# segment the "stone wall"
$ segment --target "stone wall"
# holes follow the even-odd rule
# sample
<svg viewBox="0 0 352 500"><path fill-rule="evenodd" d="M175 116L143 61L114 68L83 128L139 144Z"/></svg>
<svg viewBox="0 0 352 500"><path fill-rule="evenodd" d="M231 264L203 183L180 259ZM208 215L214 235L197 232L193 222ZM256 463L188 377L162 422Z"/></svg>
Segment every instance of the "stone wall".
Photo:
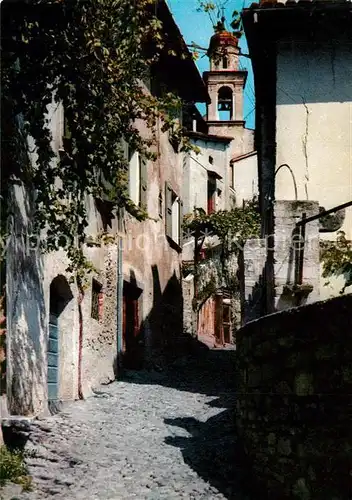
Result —
<svg viewBox="0 0 352 500"><path fill-rule="evenodd" d="M273 314L249 323L237 332L237 341L239 377L239 392L237 406L237 426L247 454L252 465L254 483L259 487L256 498L314 500L346 500L352 497L351 481L352 447L351 421L352 393L352 295L344 296Z"/></svg>
<svg viewBox="0 0 352 500"><path fill-rule="evenodd" d="M79 293L75 284L69 283L70 275L66 270L69 263L64 250L42 254L36 246L28 244L31 233L31 193L24 186L15 185L10 192L13 217L9 223L11 228L6 250L6 287L7 335L6 340L7 360L7 387L8 411L14 415L38 415L47 411L48 403L48 386L47 382L48 360L48 345L51 292L52 285L59 280L62 286L66 283L65 292L67 301L58 318L59 335L58 340L59 359L58 364L58 401L73 400L79 398L79 372L81 372L83 397L91 394L91 388L102 382L114 379L115 360L117 353L116 330L116 277L117 263L116 246L112 249L106 246L85 249L86 255L98 271L97 277L105 292L104 299L103 317L99 323L91 318L91 283L89 283L82 304L83 338L81 371L79 366L79 338L80 326L78 304ZM92 235L96 231L99 221L94 211L89 211L88 216Z"/></svg>
<svg viewBox="0 0 352 500"><path fill-rule="evenodd" d="M299 264L299 258L298 251L303 242L303 234L298 234L296 224L305 212L307 218L316 215L319 211L318 203L313 201L303 201L277 200L274 204L274 231L263 238L248 240L245 245L241 257L240 271L241 279L242 325L248 322L270 313L318 301L320 297L319 225L318 219L305 224L302 283L296 283Z"/></svg>
<svg viewBox="0 0 352 500"><path fill-rule="evenodd" d="M298 265L296 251L300 244L302 238L295 234L295 226L305 212L307 218L319 214L319 204L314 201L300 201L276 200L274 207L274 222L275 226L274 239L274 291L275 297L274 302L275 310L280 310L307 303L311 303L319 300L320 285L319 280L320 269L319 254L319 221L315 220L305 225L304 251L302 285L310 287L312 291L307 295L299 298L292 293L295 277L296 266Z"/></svg>
<svg viewBox="0 0 352 500"><path fill-rule="evenodd" d="M117 245L107 245L100 248L93 248L87 249L87 254L90 260L99 272L94 278L102 287L102 309L100 319L93 318L91 313L92 303L92 285L87 289L82 304L83 336L82 357L82 392L84 397L90 396L92 390L100 384L114 380L117 372L117 258Z"/></svg>
<svg viewBox="0 0 352 500"><path fill-rule="evenodd" d="M183 331L189 335L195 337L197 333L197 319L196 314L193 308L194 290L194 278L193 274L189 274L186 278L182 279L182 286L183 308Z"/></svg>
<svg viewBox="0 0 352 500"><path fill-rule="evenodd" d="M267 254L266 243L265 239L251 239L246 242L240 259L241 287L242 323L243 325L262 316L263 314L264 286L263 283L264 279L265 267Z"/></svg>
<svg viewBox="0 0 352 500"><path fill-rule="evenodd" d="M133 364L139 367L141 363L149 364L154 362L159 365L166 362L165 357L169 353L173 354L173 345L178 342L183 333L181 266L182 262L180 242L173 241L166 236L166 211L165 184L169 184L176 195L182 197L183 155L175 150L171 144L167 132L158 132L158 158L154 161L147 161L147 188L146 199L149 218L142 222L130 215L126 214L124 223L125 231L123 243L123 271L124 283L138 287L140 294L138 298L138 311L139 319L136 352L131 355ZM146 139L151 137L151 133L144 122L138 122L138 129L141 135Z"/></svg>

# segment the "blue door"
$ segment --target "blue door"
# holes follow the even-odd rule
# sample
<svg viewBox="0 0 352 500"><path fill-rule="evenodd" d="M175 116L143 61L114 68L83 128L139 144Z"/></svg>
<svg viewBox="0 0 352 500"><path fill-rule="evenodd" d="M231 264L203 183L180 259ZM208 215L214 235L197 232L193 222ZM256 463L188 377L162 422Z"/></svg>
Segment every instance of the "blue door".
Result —
<svg viewBox="0 0 352 500"><path fill-rule="evenodd" d="M48 351L48 400L53 401L58 400L58 384L59 376L58 372L59 368L59 344L58 346L59 339L58 320L58 316L51 313L49 321L49 328Z"/></svg>

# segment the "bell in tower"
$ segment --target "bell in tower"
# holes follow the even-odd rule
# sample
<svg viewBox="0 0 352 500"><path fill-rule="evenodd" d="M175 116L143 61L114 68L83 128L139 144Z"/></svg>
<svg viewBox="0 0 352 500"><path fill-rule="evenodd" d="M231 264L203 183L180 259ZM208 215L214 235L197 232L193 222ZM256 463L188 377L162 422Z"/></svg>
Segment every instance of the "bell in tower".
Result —
<svg viewBox="0 0 352 500"><path fill-rule="evenodd" d="M233 94L231 88L227 86L224 86L219 89L218 94L218 111L220 119L232 120L233 116Z"/></svg>

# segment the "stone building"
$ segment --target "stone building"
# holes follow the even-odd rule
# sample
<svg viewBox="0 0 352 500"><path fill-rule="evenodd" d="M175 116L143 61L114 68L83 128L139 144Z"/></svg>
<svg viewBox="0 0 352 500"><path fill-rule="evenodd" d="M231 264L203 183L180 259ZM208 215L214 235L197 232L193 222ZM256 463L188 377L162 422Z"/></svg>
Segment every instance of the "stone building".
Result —
<svg viewBox="0 0 352 500"><path fill-rule="evenodd" d="M256 103L256 128L255 147L258 153L260 200L263 225L261 234L266 241L258 242L258 252L254 250L253 242L246 263L253 268L246 299L248 304L261 292L262 313L337 295L343 282L331 278L329 287L324 286L325 279L320 276L319 243L322 239L334 241L339 230L343 230L348 240L352 240L352 206L337 211L329 218L320 218L296 227L297 221L346 204L352 200L351 108L352 102L351 3L343 1L284 2L263 1L244 10L242 16L254 72ZM291 240L297 235L304 243L297 252ZM267 245L268 251L261 251Z"/></svg>
<svg viewBox="0 0 352 500"><path fill-rule="evenodd" d="M117 253L113 246L86 246L85 253L97 270L83 296L79 292L75 284L70 283L70 274L66 271L69 262L64 251L43 253L38 242L31 241L32 229L33 195L24 184L19 182L14 184L9 194L12 212L9 222L9 238L6 257L6 297L7 335L6 342L7 364L7 396L9 413L27 415L42 413L59 401L71 400L89 395L92 388L100 382L114 379L116 358L116 283ZM53 149L57 155L56 162L63 150L64 124L64 111L61 105L52 104L47 114L53 139ZM93 236L103 229L102 216L93 199L88 199L88 235ZM31 161L36 162L35 153L31 153Z"/></svg>
<svg viewBox="0 0 352 500"><path fill-rule="evenodd" d="M209 44L208 55L210 62L210 71L206 71L203 76L210 98L207 104L207 115L202 118L198 113L194 115L193 130L189 134L193 144L201 150L197 156L193 152L185 158L183 182L184 214L191 214L196 207L202 209L208 214L242 205L245 200L252 199L257 192L257 178L256 153L254 149L254 131L246 128L243 116L243 94L248 72L240 68L238 39L224 28L212 36ZM195 283L193 273L188 273L183 283L185 315L184 328L211 344L232 343L233 321L239 322L240 310L235 297L227 289L223 279L220 260L221 256L221 246L217 239L207 237L204 242L198 276ZM183 251L183 261L188 268L194 260L195 238L189 237L184 240ZM195 313L191 305L209 286L211 282L217 293L210 293L201 300ZM227 264L234 275L237 271L237 258Z"/></svg>
<svg viewBox="0 0 352 500"><path fill-rule="evenodd" d="M145 203L149 217L147 221L141 223L126 214L125 223L125 231L121 252L123 264L122 268L123 310L123 323L121 327L122 356L124 364L129 367L139 368L143 363L159 365L166 362L169 355L176 352L183 339L182 319L183 315L183 306L181 279L182 249L182 225L186 194L182 191L184 171L184 153L179 152L179 145L170 140L168 132L163 132L159 122L157 133L158 159L154 162L149 161L145 168L140 158L132 152L130 162L130 196L137 205ZM180 119L185 127L192 127L192 123L188 119L188 109L196 102L205 102L209 99L206 87L189 53L186 59L178 59L173 56L164 56L151 72L151 81L148 85L152 92L162 88L167 92L173 92L183 99L184 107L180 113ZM158 6L158 14L168 34L168 41L177 53L187 50L181 35L165 3L161 1ZM148 130L142 124L138 124L141 134L148 134Z"/></svg>
<svg viewBox="0 0 352 500"><path fill-rule="evenodd" d="M121 363L128 367L139 367L145 362L154 359L159 363L158 352L163 356L177 344L182 327L181 254L182 193L183 155L176 144L158 122L156 147L159 155L155 162L147 162L134 151L125 150L129 160L129 187L131 200L137 205L146 206L150 218L142 224L127 214L118 218L108 211L105 203L87 196L88 223L87 238L84 252L96 269L83 296L66 272L68 261L65 252L42 253L39 248L29 245L33 194L21 182L15 183L10 195L13 213L9 223L10 238L7 247L6 267L7 371L7 408L2 408L4 414L38 415L58 406L61 401L72 400L90 395L95 386L114 379ZM168 47L187 57L163 54L158 64L151 69L151 81L144 82L145 88L156 94L162 89L175 92L187 103L208 100L207 90L165 2L159 1L156 12L168 36ZM48 121L52 134L56 162L64 153L65 120L62 106L53 104L48 111ZM117 243L102 245L97 237L103 231L117 237ZM136 124L142 135L151 134L145 125L141 122ZM36 161L33 153L30 161Z"/></svg>

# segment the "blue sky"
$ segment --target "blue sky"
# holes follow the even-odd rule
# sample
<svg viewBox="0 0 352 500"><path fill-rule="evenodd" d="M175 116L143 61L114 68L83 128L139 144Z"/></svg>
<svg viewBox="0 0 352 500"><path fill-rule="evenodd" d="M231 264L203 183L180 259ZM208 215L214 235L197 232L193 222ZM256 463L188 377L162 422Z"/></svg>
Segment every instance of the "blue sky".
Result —
<svg viewBox="0 0 352 500"><path fill-rule="evenodd" d="M213 33L214 33L211 22L207 14L203 12L197 12L198 0L167 0L170 9L176 21L187 44L194 42L203 47L207 48L209 44L209 40ZM253 77L250 60L247 58L241 57L240 62L242 67L248 70L248 77L245 89L244 98L244 117L246 121L246 126L250 128L254 128L254 90ZM243 7L251 4L251 0L222 0L217 3L225 4L225 16L230 21L232 17L233 10L241 11ZM200 57L196 63L201 74L205 71L209 69L209 59L200 52ZM240 46L243 53L249 53L244 35L240 41Z"/></svg>

